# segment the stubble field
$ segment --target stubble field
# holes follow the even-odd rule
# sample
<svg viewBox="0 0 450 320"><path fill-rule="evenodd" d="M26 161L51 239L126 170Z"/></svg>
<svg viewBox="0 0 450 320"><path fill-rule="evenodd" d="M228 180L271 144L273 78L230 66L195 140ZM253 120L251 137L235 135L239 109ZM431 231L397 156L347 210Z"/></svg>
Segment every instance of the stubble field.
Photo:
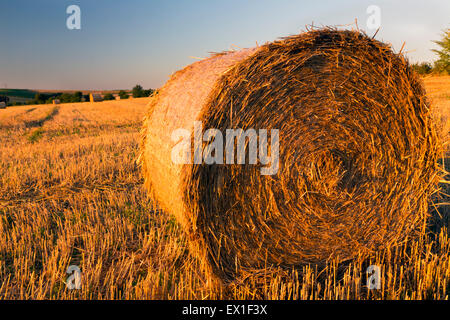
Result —
<svg viewBox="0 0 450 320"><path fill-rule="evenodd" d="M183 232L170 214L163 213L147 199L140 170L136 162L141 124L149 97L130 100L72 104L10 107L0 112L0 298L5 299L250 299L255 298L280 299L448 299L450 288L450 241L448 235L449 197L450 189L445 182L430 211L432 216L422 237L374 255L339 264L332 261L323 271L311 265L288 271L288 278L276 277L262 287L258 285L257 277L223 288L199 270L198 263L187 251ZM449 171L450 93L450 77L432 77L424 79L435 117L447 151L442 160ZM366 268L373 264L381 266L383 288L371 291L366 288ZM81 290L69 290L66 285L68 277L67 270L70 265L79 266L82 275Z"/></svg>

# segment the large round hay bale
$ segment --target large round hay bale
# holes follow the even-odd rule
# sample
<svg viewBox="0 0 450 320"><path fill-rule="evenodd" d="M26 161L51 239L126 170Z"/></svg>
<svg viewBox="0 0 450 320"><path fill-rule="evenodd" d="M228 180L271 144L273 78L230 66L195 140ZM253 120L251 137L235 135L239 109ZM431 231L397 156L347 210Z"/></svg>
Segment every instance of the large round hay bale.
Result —
<svg viewBox="0 0 450 320"><path fill-rule="evenodd" d="M437 163L439 147L424 89L404 58L392 52L389 46L355 31L340 31L326 28L307 32L255 48L216 55L193 64L175 74L151 101L143 132L141 162L143 166L146 184L154 199L167 212L175 215L186 231L192 251L220 280L229 281L254 270L275 266L288 268L307 263L322 265L332 258L343 260L351 259L359 252L368 253L399 242L424 227L430 195L435 191L438 175ZM261 175L262 164L233 164L177 164L172 161L172 150L180 142L171 140L174 130L184 128L193 133L195 121L202 121L203 130L214 128L224 133L229 129L267 129L269 138L272 129L279 129L279 168L274 175ZM202 143L203 152L208 152L207 143Z"/></svg>

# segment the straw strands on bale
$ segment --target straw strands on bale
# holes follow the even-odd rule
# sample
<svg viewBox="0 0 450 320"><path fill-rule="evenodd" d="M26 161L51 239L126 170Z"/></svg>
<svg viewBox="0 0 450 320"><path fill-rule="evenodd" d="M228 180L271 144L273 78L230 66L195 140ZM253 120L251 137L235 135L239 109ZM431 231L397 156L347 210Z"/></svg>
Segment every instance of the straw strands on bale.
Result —
<svg viewBox="0 0 450 320"><path fill-rule="evenodd" d="M418 233L425 224L431 194L435 192L438 176L437 160L440 149L424 90L403 56L393 53L390 47L357 31L343 31L327 28L307 32L255 48L215 55L195 63L176 73L151 101L144 126L140 160L143 167L146 185L155 201L167 212L175 215L190 239L190 250L204 263L204 267L226 283L263 269L288 268L310 263L321 266L331 259L345 260L354 258L358 253L369 253L397 243ZM227 129L279 129L279 171L274 175L261 175L261 164L174 164L171 159L172 148L178 143L171 140L174 130L184 128L193 132L194 121L202 121L204 130L215 127L225 134Z"/></svg>

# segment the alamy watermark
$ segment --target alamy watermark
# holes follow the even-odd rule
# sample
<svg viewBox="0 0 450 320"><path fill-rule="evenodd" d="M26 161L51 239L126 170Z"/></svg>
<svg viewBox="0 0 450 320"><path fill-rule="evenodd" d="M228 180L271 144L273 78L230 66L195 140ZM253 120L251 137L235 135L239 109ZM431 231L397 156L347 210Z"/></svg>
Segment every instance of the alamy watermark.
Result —
<svg viewBox="0 0 450 320"><path fill-rule="evenodd" d="M256 165L259 163L264 166L260 168L261 175L274 175L278 173L279 167L279 129L270 129L270 148L268 141L268 129L256 129L226 129L225 136L219 129L209 129L204 132L202 122L195 121L194 126L193 149L191 145L192 136L189 130L180 128L172 132L171 138L176 144L172 149L171 158L173 163L178 164L236 164L240 165L247 164ZM208 143L204 149L203 142ZM245 162L248 157L248 163Z"/></svg>
<svg viewBox="0 0 450 320"><path fill-rule="evenodd" d="M81 10L79 6L77 5L71 5L66 8L66 13L69 15L66 20L66 25L69 30L80 30L81 28Z"/></svg>
<svg viewBox="0 0 450 320"><path fill-rule="evenodd" d="M368 267L366 271L367 275L367 288L370 290L380 290L381 288L381 268L376 265L372 265Z"/></svg>
<svg viewBox="0 0 450 320"><path fill-rule="evenodd" d="M371 5L367 7L366 12L369 16L366 22L366 25L369 30L372 30L379 29L381 25L381 9L379 6L375 5Z"/></svg>
<svg viewBox="0 0 450 320"><path fill-rule="evenodd" d="M81 271L79 267L75 265L70 265L67 270L67 274L71 275L67 278L66 283L66 287L70 290L80 290L81 288L81 280L82 282L81 275Z"/></svg>

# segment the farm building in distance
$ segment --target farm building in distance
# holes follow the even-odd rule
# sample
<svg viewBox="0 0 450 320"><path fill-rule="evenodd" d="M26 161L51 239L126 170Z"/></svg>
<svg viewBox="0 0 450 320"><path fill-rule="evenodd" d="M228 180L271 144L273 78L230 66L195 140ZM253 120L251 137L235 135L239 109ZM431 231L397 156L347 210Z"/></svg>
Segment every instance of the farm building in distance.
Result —
<svg viewBox="0 0 450 320"><path fill-rule="evenodd" d="M103 98L101 94L96 93L92 93L88 96L90 97L90 102L99 102L103 101Z"/></svg>

